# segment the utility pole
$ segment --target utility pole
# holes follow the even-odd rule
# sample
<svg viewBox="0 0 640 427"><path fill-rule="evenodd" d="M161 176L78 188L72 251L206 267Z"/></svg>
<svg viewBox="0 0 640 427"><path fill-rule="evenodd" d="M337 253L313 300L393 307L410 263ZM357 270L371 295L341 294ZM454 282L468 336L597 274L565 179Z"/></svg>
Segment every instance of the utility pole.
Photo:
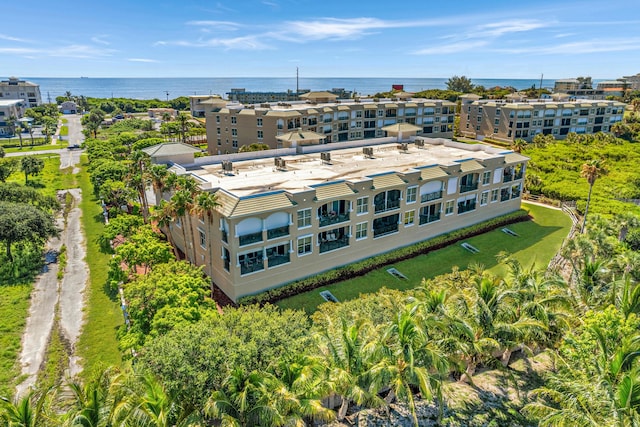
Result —
<svg viewBox="0 0 640 427"><path fill-rule="evenodd" d="M543 77L543 73L541 73L541 76L539 90L539 95L538 99L541 99L542 95L542 91Z"/></svg>
<svg viewBox="0 0 640 427"><path fill-rule="evenodd" d="M300 68L296 67L296 95L299 94L299 69Z"/></svg>
<svg viewBox="0 0 640 427"><path fill-rule="evenodd" d="M167 102L169 99L169 91L165 91L166 95Z"/></svg>

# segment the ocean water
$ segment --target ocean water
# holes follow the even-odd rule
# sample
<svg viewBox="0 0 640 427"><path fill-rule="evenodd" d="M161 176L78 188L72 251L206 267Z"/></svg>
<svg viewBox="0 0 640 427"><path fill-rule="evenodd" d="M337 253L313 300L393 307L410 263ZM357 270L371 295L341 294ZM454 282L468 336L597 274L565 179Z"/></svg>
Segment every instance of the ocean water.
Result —
<svg viewBox="0 0 640 427"><path fill-rule="evenodd" d="M279 91L296 90L296 78L290 78L85 78L56 78L20 77L40 85L43 101L47 101L48 96L55 102L55 97L64 95L68 91L75 95L103 98L120 97L138 99L171 99L181 96L218 94L223 96L233 88L243 88L249 91ZM299 89L322 90L341 88L357 92L362 95L369 95L390 90L393 84L403 84L406 91L413 92L429 89L445 89L447 78L301 78L299 80ZM524 89L540 85L540 79L471 79L474 84L487 87L502 86L512 86L518 89ZM543 87L552 88L555 80L546 79L542 81Z"/></svg>

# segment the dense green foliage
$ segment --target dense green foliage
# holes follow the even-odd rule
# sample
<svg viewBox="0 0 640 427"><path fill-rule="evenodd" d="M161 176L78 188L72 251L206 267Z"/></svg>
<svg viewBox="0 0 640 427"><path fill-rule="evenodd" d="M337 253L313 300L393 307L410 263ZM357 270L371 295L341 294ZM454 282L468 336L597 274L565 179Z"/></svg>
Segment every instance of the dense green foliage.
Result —
<svg viewBox="0 0 640 427"><path fill-rule="evenodd" d="M624 203L623 199L640 199L640 171L630 165L640 164L640 144L606 138L599 135L593 136L583 135L579 138L573 137L563 141L558 141L539 147L527 147L522 153L531 158L527 172L527 190L534 194L541 194L554 199L579 201L578 208L583 211L589 190L589 183L580 175L582 165L594 159L603 159L609 173L599 178L593 189L592 211L604 214L621 214L625 212L640 214L640 209L628 203Z"/></svg>

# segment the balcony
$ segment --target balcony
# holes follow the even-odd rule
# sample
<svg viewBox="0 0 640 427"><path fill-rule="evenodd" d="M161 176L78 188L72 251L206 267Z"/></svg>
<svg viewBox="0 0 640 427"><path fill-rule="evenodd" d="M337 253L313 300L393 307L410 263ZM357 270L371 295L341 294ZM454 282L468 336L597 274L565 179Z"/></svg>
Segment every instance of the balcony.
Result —
<svg viewBox="0 0 640 427"><path fill-rule="evenodd" d="M310 126L314 126L317 125L318 122L317 119L309 119L308 121L308 125Z"/></svg>
<svg viewBox="0 0 640 427"><path fill-rule="evenodd" d="M385 212L391 210L398 209L400 206L400 201L399 199L397 200L387 200L386 204L384 203L376 203L374 212L377 214L378 213Z"/></svg>
<svg viewBox="0 0 640 427"><path fill-rule="evenodd" d="M245 261L240 264L241 270L241 274L247 274L252 273L258 271L264 270L264 264L262 260L263 259L255 259L257 260L253 260Z"/></svg>
<svg viewBox="0 0 640 427"><path fill-rule="evenodd" d="M394 224L384 225L373 229L374 234L374 238L398 232L398 225L399 224L395 223Z"/></svg>
<svg viewBox="0 0 640 427"><path fill-rule="evenodd" d="M511 199L512 197L512 199L520 197L520 190L519 188L517 189L512 189Z"/></svg>
<svg viewBox="0 0 640 427"><path fill-rule="evenodd" d="M440 213L438 213L434 215L427 215L421 214L419 224L421 225L433 222L440 220Z"/></svg>
<svg viewBox="0 0 640 427"><path fill-rule="evenodd" d="M523 178L524 173L521 171L516 173L515 172L514 179L514 180L518 180Z"/></svg>
<svg viewBox="0 0 640 427"><path fill-rule="evenodd" d="M471 203L458 203L458 214L460 214L471 211L476 209L476 202L474 201Z"/></svg>
<svg viewBox="0 0 640 427"><path fill-rule="evenodd" d="M334 250L339 248L344 247L349 245L349 237L345 235L342 237L334 237L336 236L328 232L326 240L320 242L320 247L319 252L322 253ZM331 238L329 237L334 236Z"/></svg>
<svg viewBox="0 0 640 427"><path fill-rule="evenodd" d="M435 200L442 198L443 193L442 189L438 191L421 195L421 203L423 203Z"/></svg>
<svg viewBox="0 0 640 427"><path fill-rule="evenodd" d="M462 193L477 190L478 188L478 182L474 182L476 183L468 184L461 184L460 189L460 193Z"/></svg>
<svg viewBox="0 0 640 427"><path fill-rule="evenodd" d="M345 222L350 220L350 216L348 212L346 213L339 214L334 213L330 213L325 216L321 216L319 220L319 227L323 227L334 224Z"/></svg>
<svg viewBox="0 0 640 427"><path fill-rule="evenodd" d="M281 255L276 255L270 256L267 258L268 264L269 269L278 265L285 264L290 262L290 256L287 252L287 254Z"/></svg>
<svg viewBox="0 0 640 427"><path fill-rule="evenodd" d="M405 112L405 116L408 117L412 117L416 116L416 113L414 112Z"/></svg>
<svg viewBox="0 0 640 427"><path fill-rule="evenodd" d="M262 232L255 232L257 233L246 234L248 235L239 236L239 245L242 246L248 245L259 242L262 242L263 240Z"/></svg>
<svg viewBox="0 0 640 427"><path fill-rule="evenodd" d="M514 177L515 176L511 173L507 174L504 174L503 177L503 183L509 182L513 181Z"/></svg>
<svg viewBox="0 0 640 427"><path fill-rule="evenodd" d="M287 225L285 226L279 227L267 230L267 239L273 239L289 235L289 226Z"/></svg>
<svg viewBox="0 0 640 427"><path fill-rule="evenodd" d="M322 121L325 123L329 123L332 122L332 119L330 118L326 118Z"/></svg>

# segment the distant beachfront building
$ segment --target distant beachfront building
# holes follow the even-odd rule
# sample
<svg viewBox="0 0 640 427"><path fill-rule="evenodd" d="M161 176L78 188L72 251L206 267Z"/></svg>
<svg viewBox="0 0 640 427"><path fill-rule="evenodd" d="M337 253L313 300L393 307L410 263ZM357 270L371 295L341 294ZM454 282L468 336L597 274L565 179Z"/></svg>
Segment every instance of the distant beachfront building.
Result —
<svg viewBox="0 0 640 427"><path fill-rule="evenodd" d="M22 118L25 110L25 102L19 99L14 100L0 99L0 136L13 136L15 132L16 121L21 118Z"/></svg>
<svg viewBox="0 0 640 427"><path fill-rule="evenodd" d="M0 100L18 99L23 101L26 108L36 107L42 103L41 95L39 85L28 81L18 79L17 77L10 77L9 79L0 81Z"/></svg>
<svg viewBox="0 0 640 427"><path fill-rule="evenodd" d="M577 77L579 78L561 79L556 80L554 86L554 93L565 94L569 95L573 98L588 99L604 99L608 95L601 89L593 89L592 77Z"/></svg>
<svg viewBox="0 0 640 427"><path fill-rule="evenodd" d="M222 99L219 95L195 95L189 96L190 104L190 112L193 117L205 117L205 113L213 108L219 108L222 106L226 105L226 101Z"/></svg>
<svg viewBox="0 0 640 427"><path fill-rule="evenodd" d="M636 91L640 90L640 73L638 73L638 74L630 76L625 76L619 80L624 80L628 85L628 89L635 91Z"/></svg>
<svg viewBox="0 0 640 427"><path fill-rule="evenodd" d="M602 91L605 96L623 96L624 92L628 89L628 85L625 81L619 80L614 80L610 81L602 81L597 84L597 90Z"/></svg>
<svg viewBox="0 0 640 427"><path fill-rule="evenodd" d="M218 103L205 113L208 145L208 152L213 155L238 152L240 147L258 143L267 145L274 149L284 146L279 137L295 130L313 132L324 136L324 144L385 137L387 132L383 128L389 125L400 123L406 123L417 127L416 134L431 137L452 138L456 103L444 100L432 100L407 97L386 99L370 98L339 100L336 94L326 91L307 93L300 96L305 100L287 103L268 103L249 105L230 102L225 105Z"/></svg>
<svg viewBox="0 0 640 427"><path fill-rule="evenodd" d="M68 100L61 103L58 108L62 114L76 114L78 111L78 106L76 102Z"/></svg>
<svg viewBox="0 0 640 427"><path fill-rule="evenodd" d="M610 132L613 124L622 121L626 104L620 102L607 100L577 100L573 101L533 100L522 102L509 102L498 100L480 99L477 95L470 94L462 96L460 116L460 131L461 135L481 140L488 138L500 141L509 142L519 138L530 142L538 134L549 134L558 139L564 139L569 132L581 134L593 134L599 132Z"/></svg>
<svg viewBox="0 0 640 427"><path fill-rule="evenodd" d="M307 89L303 89L296 91L288 90L284 92L273 92L251 91L247 91L243 88L235 88L226 93L229 100L245 104L254 104L274 102L285 102L298 101L305 98L303 96L311 91ZM345 99L350 99L353 93L342 88L334 88L326 92L328 92L334 95L338 98Z"/></svg>
<svg viewBox="0 0 640 427"><path fill-rule="evenodd" d="M219 205L211 216L177 218L166 230L179 251L192 263L202 266L215 284L233 300L379 254L514 211L520 207L527 157L508 151L479 144L469 145L442 139L397 136L363 141L198 158L186 165L174 164L168 169L173 173L193 176L203 190L216 194Z"/></svg>

